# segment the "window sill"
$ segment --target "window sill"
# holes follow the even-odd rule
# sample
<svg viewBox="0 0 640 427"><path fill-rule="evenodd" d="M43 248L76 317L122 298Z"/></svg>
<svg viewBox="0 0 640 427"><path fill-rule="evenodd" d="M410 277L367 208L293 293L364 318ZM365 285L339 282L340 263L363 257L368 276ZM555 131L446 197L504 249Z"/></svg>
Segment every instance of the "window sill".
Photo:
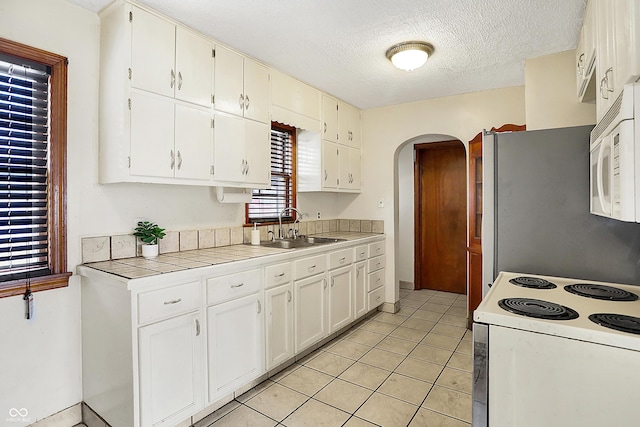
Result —
<svg viewBox="0 0 640 427"><path fill-rule="evenodd" d="M30 281L30 287L32 292L36 292L59 288L68 286L69 277L73 274L68 272L33 278ZM25 293L27 280L25 279L21 279L2 283L0 285L0 298L22 295Z"/></svg>

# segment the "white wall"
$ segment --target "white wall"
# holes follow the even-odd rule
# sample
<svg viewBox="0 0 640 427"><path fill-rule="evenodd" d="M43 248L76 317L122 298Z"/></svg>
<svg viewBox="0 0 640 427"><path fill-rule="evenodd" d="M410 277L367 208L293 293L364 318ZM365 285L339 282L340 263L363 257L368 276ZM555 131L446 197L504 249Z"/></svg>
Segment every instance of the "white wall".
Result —
<svg viewBox="0 0 640 427"><path fill-rule="evenodd" d="M449 135L466 143L484 128L489 128L507 123L524 124L525 117L524 87L515 87L410 103L362 111L363 146L362 151L362 193L354 199L341 196L342 217L368 217L385 221L387 267L385 301L391 303L398 300L398 278L396 268L400 262L399 247L409 244L400 240L400 231L407 221L401 221L399 195L400 170L404 171L406 167L398 165L398 149L409 141L413 143L423 136L436 135ZM385 208L377 208L380 196L386 200Z"/></svg>
<svg viewBox="0 0 640 427"><path fill-rule="evenodd" d="M596 114L595 103L580 103L577 98L576 91L576 73L575 50L525 60L526 122L528 130L535 130L596 124Z"/></svg>

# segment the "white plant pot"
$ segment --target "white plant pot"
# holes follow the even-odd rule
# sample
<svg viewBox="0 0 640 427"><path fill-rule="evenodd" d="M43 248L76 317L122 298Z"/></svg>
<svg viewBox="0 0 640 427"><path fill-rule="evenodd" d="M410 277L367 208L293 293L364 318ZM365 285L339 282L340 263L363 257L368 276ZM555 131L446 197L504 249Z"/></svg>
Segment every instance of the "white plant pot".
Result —
<svg viewBox="0 0 640 427"><path fill-rule="evenodd" d="M143 244L142 246L141 244L142 251L142 255L144 258L151 259L156 258L158 255L158 244L153 245L147 244Z"/></svg>

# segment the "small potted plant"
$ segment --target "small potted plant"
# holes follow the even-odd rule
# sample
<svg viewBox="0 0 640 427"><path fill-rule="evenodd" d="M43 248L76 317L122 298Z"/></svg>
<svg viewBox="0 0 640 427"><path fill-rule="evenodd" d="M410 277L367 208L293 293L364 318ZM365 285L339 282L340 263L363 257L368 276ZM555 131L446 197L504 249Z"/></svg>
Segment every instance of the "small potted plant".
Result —
<svg viewBox="0 0 640 427"><path fill-rule="evenodd" d="M133 235L139 237L142 242L142 256L149 259L157 257L158 253L158 241L165 236L165 229L160 228L156 223L145 221L139 221Z"/></svg>

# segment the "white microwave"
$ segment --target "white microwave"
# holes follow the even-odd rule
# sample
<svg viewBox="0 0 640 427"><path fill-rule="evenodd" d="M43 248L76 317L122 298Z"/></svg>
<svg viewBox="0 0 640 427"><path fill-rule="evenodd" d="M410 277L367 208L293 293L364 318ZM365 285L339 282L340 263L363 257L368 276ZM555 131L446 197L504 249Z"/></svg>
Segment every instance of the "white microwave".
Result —
<svg viewBox="0 0 640 427"><path fill-rule="evenodd" d="M640 201L636 196L635 176L636 172L635 147L635 119L621 121L612 131L599 137L591 146L590 155L590 207L591 213L619 220L631 222L639 222L640 218L637 214L637 205Z"/></svg>

